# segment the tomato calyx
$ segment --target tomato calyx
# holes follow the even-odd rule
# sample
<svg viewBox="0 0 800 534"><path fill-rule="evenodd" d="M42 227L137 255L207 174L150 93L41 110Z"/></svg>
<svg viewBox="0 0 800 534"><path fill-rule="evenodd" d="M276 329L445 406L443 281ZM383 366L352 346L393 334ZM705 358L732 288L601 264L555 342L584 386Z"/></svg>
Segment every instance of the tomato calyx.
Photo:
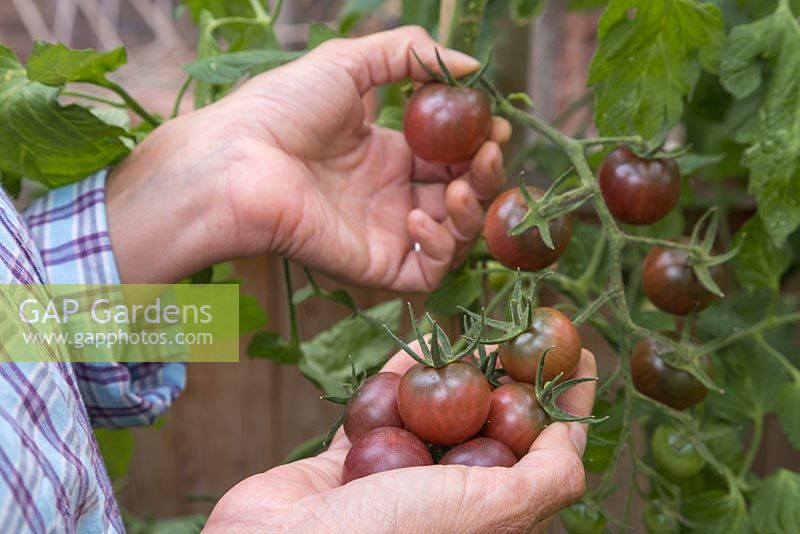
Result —
<svg viewBox="0 0 800 534"><path fill-rule="evenodd" d="M385 324L383 326L398 346L419 364L430 367L442 368L449 364L460 360L474 352L482 335L485 317L483 313L478 314L481 320L472 324L468 333L463 336L468 342L462 350L454 352L453 346L445 332L429 313L424 314L431 327L430 341L426 340L411 306L408 302L410 321L420 348L421 355L401 339Z"/></svg>
<svg viewBox="0 0 800 534"><path fill-rule="evenodd" d="M552 272L547 272L534 279L527 294L523 294L523 274L517 270L517 276L508 305L508 314L509 320L505 321L490 318L481 313L479 314L462 307L458 308L465 314L465 337L468 341L475 342L485 345L496 345L513 339L530 330L533 320L533 311L536 307L538 286L542 279L552 274ZM479 328L482 333L484 325L501 332L498 337L490 338L475 337L473 333Z"/></svg>
<svg viewBox="0 0 800 534"><path fill-rule="evenodd" d="M586 416L579 416L566 411L557 406L556 402L559 396L568 390L582 383L596 381L598 377L578 377L559 382L564 373L558 373L554 379L545 382L543 378L546 357L555 346L550 346L544 352L538 364L534 386L537 400L552 422L578 422L590 424L598 424L607 420L608 416L598 418L592 415Z"/></svg>
<svg viewBox="0 0 800 534"><path fill-rule="evenodd" d="M438 48L434 49L438 67L440 72L438 72L422 61L414 49L412 47L411 52L415 59L422 68L434 81L457 87L459 86L473 88L484 79L484 76L490 64L492 54L492 50L490 49L486 60L477 71L460 80L454 77L440 56Z"/></svg>
<svg viewBox="0 0 800 534"><path fill-rule="evenodd" d="M572 168L555 180L539 200L534 199L524 182L522 172L519 178L520 183L519 190L527 205L528 209L518 224L508 230L508 235L512 237L518 236L532 228L537 228L543 242L549 249L554 250L555 246L550 230L550 222L575 210L591 197L591 190L581 185L556 196L556 192L573 173Z"/></svg>

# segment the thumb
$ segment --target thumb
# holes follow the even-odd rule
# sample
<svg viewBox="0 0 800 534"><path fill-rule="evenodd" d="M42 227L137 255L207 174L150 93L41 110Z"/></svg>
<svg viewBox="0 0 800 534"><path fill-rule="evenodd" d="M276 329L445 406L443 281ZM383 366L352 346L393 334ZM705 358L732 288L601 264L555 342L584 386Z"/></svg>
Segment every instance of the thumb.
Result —
<svg viewBox="0 0 800 534"><path fill-rule="evenodd" d="M309 55L320 56L340 65L347 70L354 80L361 95L376 86L399 81L409 77L416 81L426 81L431 78L420 65L412 52L416 52L422 62L436 72L440 72L435 55L437 48L443 62L454 77L461 77L478 69L481 65L475 58L455 50L445 48L438 44L423 27L416 26L406 26L353 39L335 39L325 42Z"/></svg>

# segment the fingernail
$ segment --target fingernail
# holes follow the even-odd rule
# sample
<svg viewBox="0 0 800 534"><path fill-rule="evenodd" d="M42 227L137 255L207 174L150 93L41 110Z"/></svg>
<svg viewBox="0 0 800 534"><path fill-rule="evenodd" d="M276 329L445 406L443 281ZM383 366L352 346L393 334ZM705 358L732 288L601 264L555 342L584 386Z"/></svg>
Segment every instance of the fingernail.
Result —
<svg viewBox="0 0 800 534"><path fill-rule="evenodd" d="M569 436L579 455L583 455L586 447L587 439L587 430L584 425L576 423L570 423Z"/></svg>
<svg viewBox="0 0 800 534"><path fill-rule="evenodd" d="M478 69L481 65L479 61L475 58L469 55L457 50L452 49L448 49L448 53L454 61L458 61L464 64L464 67L474 69Z"/></svg>

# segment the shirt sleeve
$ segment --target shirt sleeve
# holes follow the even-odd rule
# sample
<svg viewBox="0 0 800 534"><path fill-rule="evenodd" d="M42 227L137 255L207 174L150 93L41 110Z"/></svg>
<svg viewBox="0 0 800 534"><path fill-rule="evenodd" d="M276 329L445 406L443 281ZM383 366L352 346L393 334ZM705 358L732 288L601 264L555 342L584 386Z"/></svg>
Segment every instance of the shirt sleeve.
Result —
<svg viewBox="0 0 800 534"><path fill-rule="evenodd" d="M46 276L50 283L75 284L119 284L120 280L114 257L107 223L105 199L105 186L107 171L103 170L80 182L52 190L32 203L23 214L43 261ZM78 363L72 364L87 411L94 425L114 428L150 424L166 411L184 388L186 381L186 368L184 363L154 363Z"/></svg>

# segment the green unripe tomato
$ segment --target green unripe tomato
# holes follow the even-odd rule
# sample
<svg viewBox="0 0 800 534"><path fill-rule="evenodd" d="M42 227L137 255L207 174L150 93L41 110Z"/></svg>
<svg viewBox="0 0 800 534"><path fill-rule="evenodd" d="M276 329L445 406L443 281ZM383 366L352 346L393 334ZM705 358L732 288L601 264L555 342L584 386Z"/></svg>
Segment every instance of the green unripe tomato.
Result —
<svg viewBox="0 0 800 534"><path fill-rule="evenodd" d="M669 423L658 426L651 439L651 448L654 460L667 476L678 478L690 477L698 473L705 467L706 461L699 453L693 443L678 429Z"/></svg>
<svg viewBox="0 0 800 534"><path fill-rule="evenodd" d="M598 510L590 509L585 502L580 501L563 510L560 514L560 517L563 525L569 534L601 534L605 531L606 519Z"/></svg>
<svg viewBox="0 0 800 534"><path fill-rule="evenodd" d="M492 290L499 291L503 289L507 284L511 283L515 274L514 272L504 267L503 265L496 261L489 261L486 265L487 271L488 269L487 277L489 284Z"/></svg>
<svg viewBox="0 0 800 534"><path fill-rule="evenodd" d="M643 517L643 521L648 534L675 534L680 532L680 525L675 517L666 513L662 510L663 504L658 501L653 501L648 504Z"/></svg>

